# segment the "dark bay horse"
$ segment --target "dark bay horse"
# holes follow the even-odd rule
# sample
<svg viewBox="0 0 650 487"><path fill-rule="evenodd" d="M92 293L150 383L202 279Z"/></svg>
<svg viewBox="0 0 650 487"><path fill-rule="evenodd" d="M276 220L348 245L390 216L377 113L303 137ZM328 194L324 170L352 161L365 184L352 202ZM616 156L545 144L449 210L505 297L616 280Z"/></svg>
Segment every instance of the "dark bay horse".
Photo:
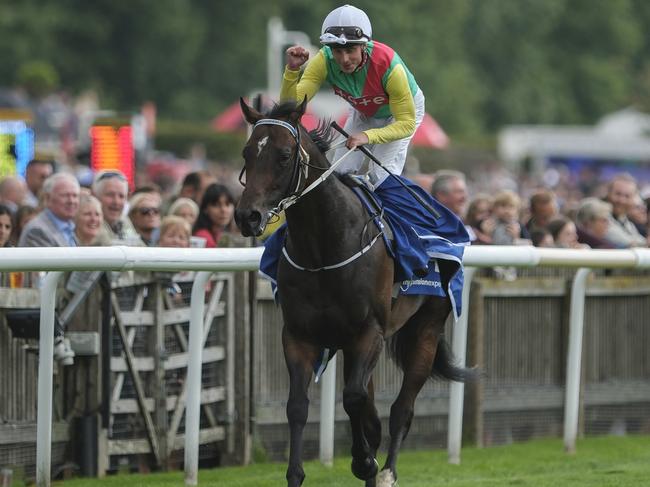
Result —
<svg viewBox="0 0 650 487"><path fill-rule="evenodd" d="M380 238L375 245L369 244L380 230L369 223L368 214L350 188L338 176L332 175L306 194L304 190L330 167L324 153L331 138L325 126L309 133L299 124L307 104L283 103L264 116L241 100L241 108L248 123L256 125L243 151L246 185L234 217L244 236L259 236L264 230L271 212L290 195L296 197L295 203L286 209L287 230L285 253L278 264L277 283L284 323L282 334L284 353L290 379L290 387L286 410L290 431L290 452L287 476L288 486L301 486L305 476L302 466L302 436L308 413L308 390L314 367L323 349L341 350L344 357L344 377L343 404L350 421L352 434L352 473L369 486L394 485L397 479L396 462L401 444L408 432L413 415L415 398L427 380L435 375L454 380L464 380L473 376L473 371L454 367L449 348L443 337L445 321L452 307L448 298L426 296L402 296L392 299L394 264ZM372 372L387 341L393 358L403 371L403 384L390 412L390 442L386 463L380 473L375 459L381 437L381 425L374 403Z"/></svg>

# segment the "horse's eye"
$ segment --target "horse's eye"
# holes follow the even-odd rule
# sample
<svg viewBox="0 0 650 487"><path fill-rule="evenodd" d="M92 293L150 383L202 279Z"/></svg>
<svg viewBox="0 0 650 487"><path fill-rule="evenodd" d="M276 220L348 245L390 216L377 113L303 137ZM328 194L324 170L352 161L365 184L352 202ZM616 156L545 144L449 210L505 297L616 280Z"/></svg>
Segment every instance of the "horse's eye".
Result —
<svg viewBox="0 0 650 487"><path fill-rule="evenodd" d="M279 159L281 163L285 164L290 160L292 152L290 148L284 148L279 151Z"/></svg>

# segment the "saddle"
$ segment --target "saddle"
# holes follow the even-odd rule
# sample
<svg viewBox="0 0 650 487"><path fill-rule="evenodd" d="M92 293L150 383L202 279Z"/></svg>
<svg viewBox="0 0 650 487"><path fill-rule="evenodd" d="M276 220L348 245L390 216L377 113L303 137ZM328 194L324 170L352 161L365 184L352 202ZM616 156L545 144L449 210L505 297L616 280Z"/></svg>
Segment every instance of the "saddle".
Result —
<svg viewBox="0 0 650 487"><path fill-rule="evenodd" d="M394 249L394 234L391 226L383 214L384 213L383 206L366 180L363 176L351 174L345 174L340 177L341 181L352 190L359 199L378 229L382 233L382 237L388 251L392 258L395 258Z"/></svg>

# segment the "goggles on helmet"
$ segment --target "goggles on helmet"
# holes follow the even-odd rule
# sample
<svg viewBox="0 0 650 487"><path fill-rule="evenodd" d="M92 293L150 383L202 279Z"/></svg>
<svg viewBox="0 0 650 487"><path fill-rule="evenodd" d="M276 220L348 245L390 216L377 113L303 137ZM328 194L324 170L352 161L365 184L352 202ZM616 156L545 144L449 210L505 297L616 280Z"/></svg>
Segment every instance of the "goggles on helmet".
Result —
<svg viewBox="0 0 650 487"><path fill-rule="evenodd" d="M325 44L339 44L344 45L348 43L359 43L368 41L370 39L363 32L361 28L353 26L333 26L326 29L324 33L320 38L320 41Z"/></svg>

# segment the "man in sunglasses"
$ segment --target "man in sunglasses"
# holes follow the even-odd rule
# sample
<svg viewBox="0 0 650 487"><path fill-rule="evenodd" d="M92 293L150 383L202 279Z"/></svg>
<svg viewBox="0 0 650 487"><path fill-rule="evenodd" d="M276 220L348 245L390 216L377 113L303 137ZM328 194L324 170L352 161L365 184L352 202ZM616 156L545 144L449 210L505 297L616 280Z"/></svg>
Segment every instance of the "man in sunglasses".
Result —
<svg viewBox="0 0 650 487"><path fill-rule="evenodd" d="M469 244L469 236L459 218L411 181L401 177L403 183L408 186L441 215L436 220L395 178L389 177L389 172L399 177L404 167L409 143L425 114L425 100L416 80L399 55L390 47L373 39L371 23L365 12L351 5L345 5L330 12L323 22L320 39L323 46L300 74L309 57L309 52L301 46L292 46L286 50L286 64L280 95L281 100L295 100L299 103L314 96L325 81L332 85L335 93L351 104L344 130L350 134L346 147L336 150L331 160L337 160L348 150L365 145L387 170L367 160L360 150L352 154L337 168L338 172L363 174L363 178L383 205L396 233L396 241L406 243L397 245L396 253L401 275L406 279L428 276L427 281L434 282L433 266L429 267L431 256L451 262L455 281L451 285L457 290L462 288L462 273L455 272L460 268L464 245Z"/></svg>
<svg viewBox="0 0 650 487"><path fill-rule="evenodd" d="M160 194L154 190L149 192L141 192L133 195L129 202L129 217L135 229L146 246L153 246L157 241L161 219L160 215L161 199Z"/></svg>

